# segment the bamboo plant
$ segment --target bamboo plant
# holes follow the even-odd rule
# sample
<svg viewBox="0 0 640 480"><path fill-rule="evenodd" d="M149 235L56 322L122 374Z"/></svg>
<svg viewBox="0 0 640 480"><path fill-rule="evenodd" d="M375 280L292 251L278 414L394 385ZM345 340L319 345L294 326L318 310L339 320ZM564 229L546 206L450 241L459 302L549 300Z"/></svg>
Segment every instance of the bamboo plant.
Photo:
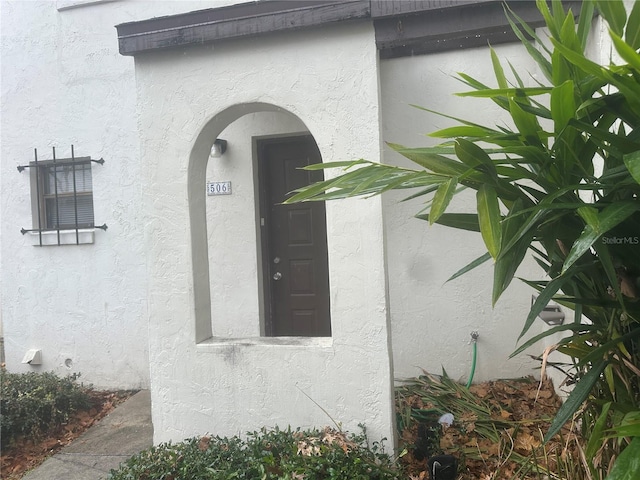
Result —
<svg viewBox="0 0 640 480"><path fill-rule="evenodd" d="M337 176L296 191L287 203L375 195L394 189L413 189L409 198L423 197L426 207L415 216L430 223L479 232L488 251L451 277L456 278L483 263L493 261L493 304L508 287L528 251L546 274L543 280L523 280L540 293L523 323L519 340L524 341L513 356L545 337L560 332L566 335L556 348L573 359L572 380L576 385L547 433L547 440L578 413L586 441L584 458L586 478L640 478L640 200L640 2L635 2L628 15L622 0L583 1L578 22L571 11L565 12L559 0L536 2L545 21L550 41L548 48L531 27L506 8L506 14L514 31L546 79L535 87L526 87L519 73L509 65L510 77L493 49L489 51L497 86L490 87L463 73L457 77L471 89L458 96L482 98L497 104L511 120L511 127L482 125L440 113L458 125L429 134L443 141L435 147L409 148L389 142L387 146L416 164L410 169L364 160L315 164L308 169L342 169ZM596 8L609 25L609 36L621 62L603 66L590 60L584 53ZM552 299L574 310L574 321L523 340L536 317ZM451 198L467 188L476 191L476 214L450 212Z"/></svg>

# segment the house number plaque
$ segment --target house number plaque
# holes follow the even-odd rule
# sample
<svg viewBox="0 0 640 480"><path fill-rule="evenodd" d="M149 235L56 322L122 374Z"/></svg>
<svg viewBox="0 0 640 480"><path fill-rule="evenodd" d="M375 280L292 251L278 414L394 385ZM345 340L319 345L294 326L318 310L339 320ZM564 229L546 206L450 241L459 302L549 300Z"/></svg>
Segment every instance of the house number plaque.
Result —
<svg viewBox="0 0 640 480"><path fill-rule="evenodd" d="M232 192L231 181L224 181L222 182L207 182L206 186L207 194L208 196L219 195L230 195Z"/></svg>

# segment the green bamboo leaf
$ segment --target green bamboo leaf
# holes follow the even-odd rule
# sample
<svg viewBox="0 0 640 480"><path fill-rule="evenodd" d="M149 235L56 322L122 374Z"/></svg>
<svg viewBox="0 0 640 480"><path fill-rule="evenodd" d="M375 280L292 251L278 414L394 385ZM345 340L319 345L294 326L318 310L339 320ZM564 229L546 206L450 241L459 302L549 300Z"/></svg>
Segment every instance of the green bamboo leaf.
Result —
<svg viewBox="0 0 640 480"><path fill-rule="evenodd" d="M580 41L580 45L581 51L585 50L587 44L588 36L590 32L594 13L594 9L595 5L593 0L584 0L581 5L579 23L577 31L578 36Z"/></svg>
<svg viewBox="0 0 640 480"><path fill-rule="evenodd" d="M492 294L492 304L495 305L504 291L508 288L518 268L522 262L532 241L534 236L522 238L508 254L499 256L495 261Z"/></svg>
<svg viewBox="0 0 640 480"><path fill-rule="evenodd" d="M443 129L429 133L428 136L436 138L447 138L470 137L485 137L499 133L497 131L478 126L457 126Z"/></svg>
<svg viewBox="0 0 640 480"><path fill-rule="evenodd" d="M445 211L449 204L456 190L457 184L458 184L457 177L451 177L439 186L433 198L430 210L429 223L431 225L437 221Z"/></svg>
<svg viewBox="0 0 640 480"><path fill-rule="evenodd" d="M497 174L495 165L487 153L480 147L466 139L458 138L455 143L455 152L457 157L466 165L472 168L476 168L480 165L484 166L486 171L496 178Z"/></svg>
<svg viewBox="0 0 640 480"><path fill-rule="evenodd" d="M509 356L509 358L514 358L539 341L549 336L568 330L577 333L585 331L593 330L597 328L590 325L582 324L578 322L566 324L553 327L531 338L525 342L512 353Z"/></svg>
<svg viewBox="0 0 640 480"><path fill-rule="evenodd" d="M598 214L597 219L594 220L591 215L583 216L587 224L579 237L574 243L564 263L562 271L563 274L586 252L590 249L596 240L602 235L623 221L635 212L640 209L640 204L633 202L620 202L607 207ZM579 209L580 215L586 215L587 210Z"/></svg>
<svg viewBox="0 0 640 480"><path fill-rule="evenodd" d="M590 249L593 244L600 236L600 231L595 229L590 225L586 225L579 237L574 243L563 265L562 274L569 268L585 253Z"/></svg>
<svg viewBox="0 0 640 480"><path fill-rule="evenodd" d="M544 216L548 206L544 205L539 205L530 209L524 210L520 212L521 214L530 211L535 212L531 215L523 223L515 234L510 238L504 237L508 242L502 245L501 255L503 255L511 251L511 250L521 238L528 235L528 232L532 231L532 230Z"/></svg>
<svg viewBox="0 0 640 480"><path fill-rule="evenodd" d="M568 11L566 15L560 29L560 39L563 44L577 51L581 52L580 46L580 42L576 33L575 26L576 22L571 11Z"/></svg>
<svg viewBox="0 0 640 480"><path fill-rule="evenodd" d="M640 150L629 154L624 155L623 160L626 167L631 174L633 178L636 182L640 184Z"/></svg>
<svg viewBox="0 0 640 480"><path fill-rule="evenodd" d="M546 53L550 55L551 53L540 40L533 29L531 28L507 6L505 8L505 14L510 25L514 33L525 47L528 53L537 63L546 79L552 81L552 73L551 64L547 58L545 58L539 48L540 45ZM535 44L528 39L533 37ZM516 24L516 20L522 28L522 29ZM543 8L548 8L545 3Z"/></svg>
<svg viewBox="0 0 640 480"><path fill-rule="evenodd" d="M612 364L608 364L605 368L603 372L603 376L609 389L609 392L614 396L616 391L615 387L615 383L613 369ZM598 358L602 358L600 355L604 355L605 351L598 356Z"/></svg>
<svg viewBox="0 0 640 480"><path fill-rule="evenodd" d="M629 15L628 21L625 34L625 40L634 50L638 50L640 47L640 2L635 1L633 5L632 9Z"/></svg>
<svg viewBox="0 0 640 480"><path fill-rule="evenodd" d="M456 96L464 97L485 98L493 98L499 96L528 96L526 97L548 94L552 91L552 87L528 87L526 88L508 88L486 89L466 92L456 93Z"/></svg>
<svg viewBox="0 0 640 480"><path fill-rule="evenodd" d="M527 332L535 320L537 316L547 305L564 284L570 280L569 275L563 275L555 278L547 283L546 287L542 290L534 302L525 321L523 328L518 338L519 341Z"/></svg>
<svg viewBox="0 0 640 480"><path fill-rule="evenodd" d="M518 86L518 88L524 89L525 87L524 83L519 73L516 68L515 68L511 62L507 61L508 64L510 68L511 72L515 79ZM537 83L541 86L543 85L539 82Z"/></svg>
<svg viewBox="0 0 640 480"><path fill-rule="evenodd" d="M551 109L551 114L554 121L554 131L557 136L563 131L575 114L576 108L574 96L574 84L572 81L568 80L559 86L552 89L550 103Z"/></svg>
<svg viewBox="0 0 640 480"><path fill-rule="evenodd" d="M490 259L491 259L491 255L487 252L456 272L452 276L447 279L445 283L453 280L484 263Z"/></svg>
<svg viewBox="0 0 640 480"><path fill-rule="evenodd" d="M449 115L439 112L420 106L414 104L410 104L412 107L446 118L453 120L458 123L464 125L477 128L481 130L486 130L494 134L501 133L496 130L471 122L467 120ZM437 147L431 147L435 150L437 150ZM441 152L435 151L433 153L439 153Z"/></svg>
<svg viewBox="0 0 640 480"><path fill-rule="evenodd" d="M640 437L635 437L628 446L624 449L615 462L609 474L605 480L635 480L640 478Z"/></svg>
<svg viewBox="0 0 640 480"><path fill-rule="evenodd" d="M543 144L540 140L539 133L542 129L541 129L535 116L525 112L517 102L510 98L509 101L510 112L514 122L520 133L527 141L530 144L537 146Z"/></svg>
<svg viewBox="0 0 640 480"><path fill-rule="evenodd" d="M566 60L558 50L555 50L552 55L552 66L553 84L557 86L561 84L566 81L571 80L577 76L574 73L575 67Z"/></svg>
<svg viewBox="0 0 640 480"><path fill-rule="evenodd" d="M443 213L436 223L453 228L476 232L480 232L479 220L477 214L455 213ZM415 217L424 220L429 220L429 214L420 214Z"/></svg>
<svg viewBox="0 0 640 480"><path fill-rule="evenodd" d="M311 200L314 196L323 193L331 187L331 180L326 180L326 181L315 183L305 187L298 189L295 194L284 201L285 204Z"/></svg>
<svg viewBox="0 0 640 480"><path fill-rule="evenodd" d="M392 179L396 175L387 168L382 168L378 168L379 171L377 173L373 172L368 178L362 179L359 182L351 191L351 195L355 196L367 192L378 182L382 181L386 183ZM410 179L414 179L413 174L409 174ZM404 174L401 178L409 180Z"/></svg>
<svg viewBox="0 0 640 480"><path fill-rule="evenodd" d="M625 60L632 67L637 70L640 70L640 55L636 52L634 48L624 41L621 37L610 31L610 35L614 45L621 58Z"/></svg>
<svg viewBox="0 0 640 480"><path fill-rule="evenodd" d="M627 413L622 420L619 425L614 428L608 430L608 438L623 437L640 437L640 410L636 410Z"/></svg>
<svg viewBox="0 0 640 480"><path fill-rule="evenodd" d="M579 367L585 366L591 363L603 358L608 355L613 351L624 348L624 342L635 341L640 337L640 332L637 328L622 336L618 336L594 348L594 346L590 346L587 354L580 358L576 365ZM609 371L612 377L613 371L608 368L605 370L605 374ZM616 389L612 387L612 394ZM611 380L611 385L613 385L613 380Z"/></svg>
<svg viewBox="0 0 640 480"><path fill-rule="evenodd" d="M587 225L591 225L594 228L598 228L599 223L598 214L598 209L590 206L582 206L577 209L577 212L585 222Z"/></svg>
<svg viewBox="0 0 640 480"><path fill-rule="evenodd" d="M498 57L494 49L490 46L490 54L494 70L498 85L500 89L505 89L509 86L503 70L502 66Z"/></svg>
<svg viewBox="0 0 640 480"><path fill-rule="evenodd" d="M569 19L570 19L572 25L572 29L575 28L575 21L572 13L570 8L565 14L565 12L562 0L551 0L553 17L555 20L557 27L560 31L562 36L562 30L563 26L567 24Z"/></svg>
<svg viewBox="0 0 640 480"><path fill-rule="evenodd" d="M611 402L608 402L603 405L602 410L592 429L588 442L585 448L585 454L587 458L593 458L602 444L602 437L603 431L606 425L608 413L611 406Z"/></svg>
<svg viewBox="0 0 640 480"><path fill-rule="evenodd" d="M500 254L501 230L501 218L496 190L490 185L484 184L477 190L477 208L481 234L488 251L494 259Z"/></svg>
<svg viewBox="0 0 640 480"><path fill-rule="evenodd" d="M603 148L607 148L606 144L610 144L609 150L613 147L623 154L635 152L640 149L640 143L631 139L603 129L600 125L594 126L588 123L574 119L569 120L570 125L580 131L586 132L590 134L592 140L597 140L603 142Z"/></svg>
<svg viewBox="0 0 640 480"><path fill-rule="evenodd" d="M525 232L518 236L518 233L527 220L526 216L518 214L524 210L522 200L518 199L514 203L503 221L502 236L501 245L505 245L509 241L513 240L516 242L513 248L506 254L502 251L496 260L494 267L494 271L492 299L494 305L501 295L507 288L511 282L517 269L524 258L533 239L533 234L531 231Z"/></svg>
<svg viewBox="0 0 640 480"><path fill-rule="evenodd" d="M393 166L383 165L369 162L365 166L324 181L317 182L293 191L294 195L283 202L287 204L305 201L313 201L342 198L359 195L370 194L378 194L383 192L390 182L397 188L410 188L441 183L445 180L440 176L435 176L423 171L415 171Z"/></svg>
<svg viewBox="0 0 640 480"><path fill-rule="evenodd" d="M556 49L569 61L587 73L595 76L605 81L609 81L610 76L605 68L598 64L589 60L581 53L575 52L553 38L550 39Z"/></svg>
<svg viewBox="0 0 640 480"><path fill-rule="evenodd" d="M561 23L559 24L562 20L561 18L557 18L553 15L551 13L547 4L546 0L536 0L536 4L538 9L542 15L549 30L552 36L556 38L560 38L560 29Z"/></svg>
<svg viewBox="0 0 640 480"><path fill-rule="evenodd" d="M640 87L634 78L628 78L622 75L615 75L610 71L594 62L586 59L583 54L580 54L566 47L552 38L551 41L556 49L569 61L584 71L596 77L597 79L615 86L624 96L634 109L640 108Z"/></svg>
<svg viewBox="0 0 640 480"><path fill-rule="evenodd" d="M544 438L545 443L549 441L575 413L586 399L602 373L607 364L606 360L595 365L581 378L572 391L564 404L561 406L551 424Z"/></svg>
<svg viewBox="0 0 640 480"><path fill-rule="evenodd" d="M458 176L463 174L469 169L465 165L461 163L448 158L441 155L432 153L428 148L408 148L398 144L388 143L389 147L415 163L435 173L448 176Z"/></svg>
<svg viewBox="0 0 640 480"><path fill-rule="evenodd" d="M574 314L574 322L577 323L581 323L582 321L583 310L584 308L582 304L579 303L575 305Z"/></svg>
<svg viewBox="0 0 640 480"><path fill-rule="evenodd" d="M608 23L610 28L619 36L623 35L624 28L626 21L626 9L622 0L596 0L597 7L600 13Z"/></svg>
<svg viewBox="0 0 640 480"><path fill-rule="evenodd" d="M608 436L608 438L629 437L640 437L640 423L636 423L617 427L614 431L616 432Z"/></svg>
<svg viewBox="0 0 640 480"><path fill-rule="evenodd" d="M329 162L307 165L301 169L306 170L312 171L319 170L323 170L333 168L340 168L345 167L345 171L346 170L354 166L365 164L376 164L373 162L362 159L357 160Z"/></svg>
<svg viewBox="0 0 640 480"><path fill-rule="evenodd" d="M599 242L595 242L594 246L600 262L604 269L608 280L614 291L616 298L619 302L622 309L625 310L624 300L621 293L620 284L610 251L607 245Z"/></svg>
<svg viewBox="0 0 640 480"><path fill-rule="evenodd" d="M431 185L425 189L421 190L403 198L400 202L404 202L427 195L436 191L439 185ZM392 184L388 184L382 191L382 192L390 190L396 187Z"/></svg>

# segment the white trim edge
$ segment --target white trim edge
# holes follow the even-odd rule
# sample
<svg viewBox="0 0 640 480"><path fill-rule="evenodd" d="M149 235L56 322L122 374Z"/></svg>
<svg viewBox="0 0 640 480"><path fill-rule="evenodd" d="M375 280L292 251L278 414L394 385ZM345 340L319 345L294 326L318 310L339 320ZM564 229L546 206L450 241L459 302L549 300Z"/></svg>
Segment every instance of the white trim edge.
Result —
<svg viewBox="0 0 640 480"><path fill-rule="evenodd" d="M31 240L32 245L36 246L65 245L88 244L94 244L95 229L78 229L78 237L76 240L76 230L60 230L60 239L58 243L58 231L49 231L40 233L36 232L29 232L29 236ZM40 244L40 234L42 237L42 244Z"/></svg>
<svg viewBox="0 0 640 480"><path fill-rule="evenodd" d="M119 0L56 0L56 7L58 11L62 11L80 7L94 5L94 4L114 2Z"/></svg>

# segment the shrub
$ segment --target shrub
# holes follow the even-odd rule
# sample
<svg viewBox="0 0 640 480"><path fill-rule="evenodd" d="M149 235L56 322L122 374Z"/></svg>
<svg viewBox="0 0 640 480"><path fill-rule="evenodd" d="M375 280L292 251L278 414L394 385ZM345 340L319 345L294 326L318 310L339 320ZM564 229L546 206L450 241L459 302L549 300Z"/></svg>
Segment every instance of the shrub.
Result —
<svg viewBox="0 0 640 480"><path fill-rule="evenodd" d="M73 412L90 406L90 399L86 388L76 382L80 374L75 374L61 378L52 373L34 373L19 374L7 373L3 368L0 373L0 419L1 441L3 449L10 447L21 435L36 438L44 436L58 425L65 422Z"/></svg>
<svg viewBox="0 0 640 480"><path fill-rule="evenodd" d="M530 251L547 277L524 281L540 293L530 309L519 338L523 338L551 299L575 311L574 322L552 327L524 342L511 356L517 355L543 338L558 334L564 337L551 348L569 356L573 364L566 380L575 386L545 434L546 442L573 420L588 443L581 457L585 478L640 479L640 313L640 54L640 3L617 0L583 0L578 22L571 11L565 12L561 0L535 0L548 30L548 39L540 37L507 7L508 20L542 75L532 88L524 84L525 76L511 65L502 65L494 49L490 49L490 61L496 77L495 89L462 72L457 77L472 90L458 95L492 100L510 120L491 127L441 113L457 125L429 134L445 141L433 147L409 148L389 143L389 147L416 164L412 169L363 160L333 162L307 166L308 170L339 167L352 170L300 189L284 203L375 195L391 189L415 189L407 199L422 197L426 205L416 216L428 222L481 233L487 252L451 276L451 280L490 260L494 266L492 301L496 303L516 275L517 269ZM587 46L595 7L609 24L609 39L621 62L603 67L589 59ZM453 196L465 189L476 190L476 213L451 212Z"/></svg>
<svg viewBox="0 0 640 480"><path fill-rule="evenodd" d="M110 472L109 480L148 480L161 479L205 480L230 479L298 479L313 480L317 479L390 480L399 478L400 473L393 467L391 459L383 453L381 445L376 443L371 446L367 443L366 435L348 435L332 429L299 431L263 428L258 432L248 433L246 439L213 437L191 438L179 443L164 443L132 457L118 469Z"/></svg>

